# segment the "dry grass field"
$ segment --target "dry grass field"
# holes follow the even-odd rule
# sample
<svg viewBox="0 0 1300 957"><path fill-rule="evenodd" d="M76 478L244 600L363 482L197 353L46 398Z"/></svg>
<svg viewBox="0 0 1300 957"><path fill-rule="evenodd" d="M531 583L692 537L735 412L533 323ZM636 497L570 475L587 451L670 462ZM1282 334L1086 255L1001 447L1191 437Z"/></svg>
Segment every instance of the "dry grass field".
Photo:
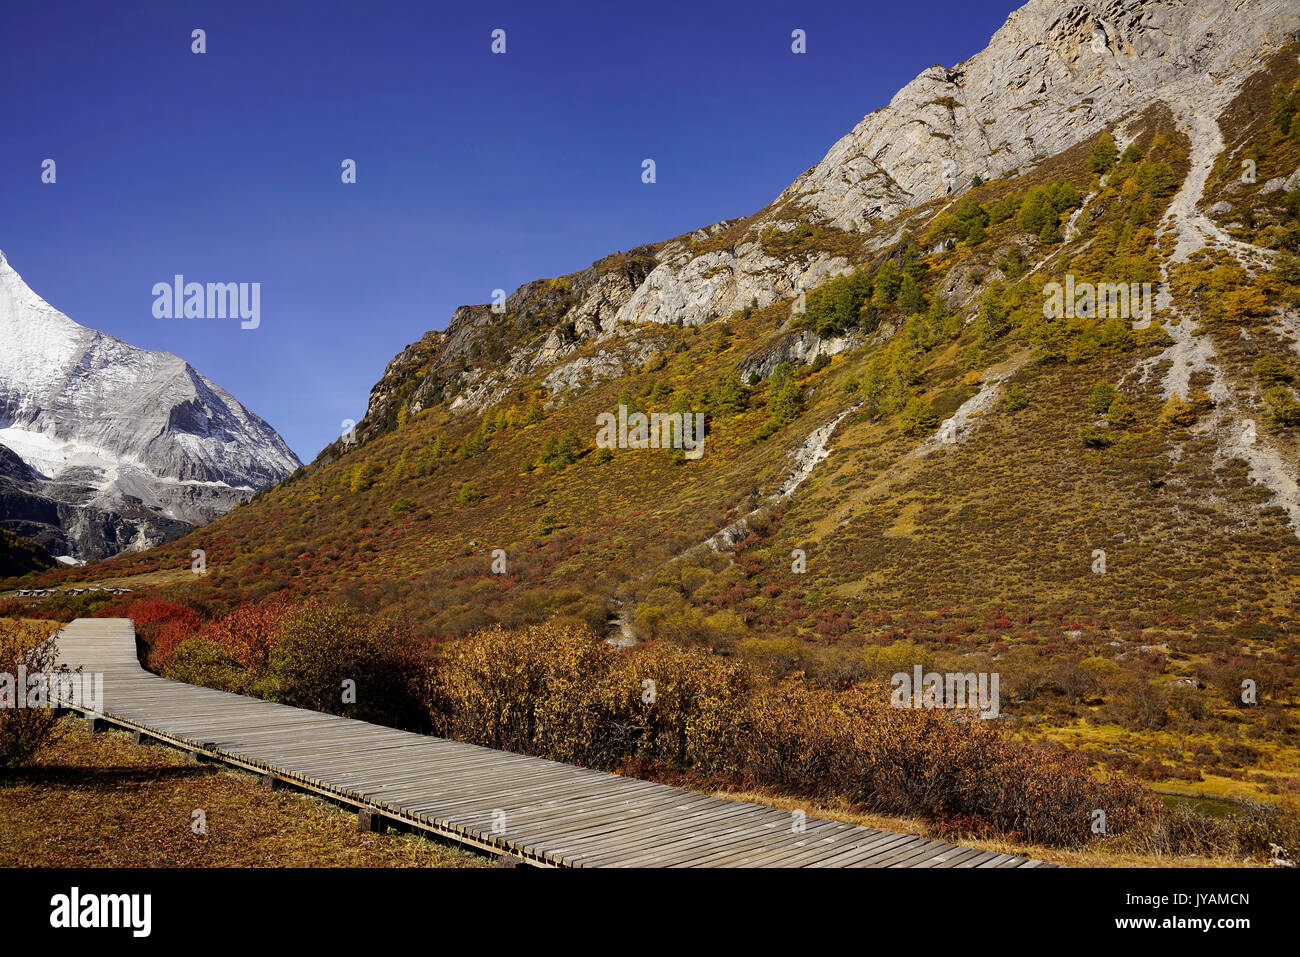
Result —
<svg viewBox="0 0 1300 957"><path fill-rule="evenodd" d="M488 859L411 835L359 833L354 815L322 799L290 791L264 792L253 775L191 763L184 753L162 746L136 746L124 731L89 735L82 722L65 718L58 741L13 776L0 782L0 867L483 867ZM206 835L193 832L194 811L204 811Z"/></svg>

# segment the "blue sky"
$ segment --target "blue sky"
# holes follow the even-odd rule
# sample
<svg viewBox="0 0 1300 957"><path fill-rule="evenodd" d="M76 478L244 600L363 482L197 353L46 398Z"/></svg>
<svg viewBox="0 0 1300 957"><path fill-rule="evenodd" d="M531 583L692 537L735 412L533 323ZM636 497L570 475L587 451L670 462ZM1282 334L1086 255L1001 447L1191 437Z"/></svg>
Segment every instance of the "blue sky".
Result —
<svg viewBox="0 0 1300 957"><path fill-rule="evenodd" d="M185 358L277 428L304 461L337 436L341 419L362 417L370 390L390 358L429 329L441 329L458 304L489 301L492 289L578 270L608 253L657 240L763 207L863 117L929 64L952 64L980 50L1016 4L1013 0L927 0L911 3L653 2L265 2L62 2L0 6L0 248L38 294L78 321L144 347L169 350ZM236 321L154 318L151 288L178 273L196 282L261 282L261 327L242 331ZM794 28L807 31L807 54L789 52ZM340 183L343 159L357 161L357 184ZM495 28L506 29L507 54L489 52ZM207 54L190 52L194 28L207 31ZM657 161L657 183L641 183L642 159ZM40 182L45 158L57 163L57 183Z"/></svg>

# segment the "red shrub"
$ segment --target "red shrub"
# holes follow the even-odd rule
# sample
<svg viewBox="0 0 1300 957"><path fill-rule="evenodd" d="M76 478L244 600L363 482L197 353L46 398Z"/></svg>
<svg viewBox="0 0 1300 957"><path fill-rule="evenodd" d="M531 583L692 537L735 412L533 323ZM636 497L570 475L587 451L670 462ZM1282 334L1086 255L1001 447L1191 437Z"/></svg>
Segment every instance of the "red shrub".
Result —
<svg viewBox="0 0 1300 957"><path fill-rule="evenodd" d="M228 614L205 624L199 637L221 644L245 668L259 674L266 670L276 631L281 620L290 608L284 600L271 600L258 605L246 604L238 607Z"/></svg>
<svg viewBox="0 0 1300 957"><path fill-rule="evenodd" d="M186 638L196 635L203 623L203 617L195 610L187 606L157 598L141 597L104 605L95 612L95 617L126 617L133 621L136 631L148 650L148 661L151 666L161 668L170 657L178 643Z"/></svg>
<svg viewBox="0 0 1300 957"><path fill-rule="evenodd" d="M151 639L147 642L149 647L148 660L151 667L161 671L170 665L177 646L183 641L196 636L200 626L198 616L191 618L187 616L167 620L155 626Z"/></svg>

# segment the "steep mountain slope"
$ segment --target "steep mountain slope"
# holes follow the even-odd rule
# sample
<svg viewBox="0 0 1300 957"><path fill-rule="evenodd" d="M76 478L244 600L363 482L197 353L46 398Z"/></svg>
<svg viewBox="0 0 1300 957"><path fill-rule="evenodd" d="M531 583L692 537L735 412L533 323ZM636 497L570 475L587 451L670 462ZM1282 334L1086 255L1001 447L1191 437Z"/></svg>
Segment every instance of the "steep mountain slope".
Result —
<svg viewBox="0 0 1300 957"><path fill-rule="evenodd" d="M1300 761L1293 718L1296 590L1300 583L1300 399L1300 190L1300 12L1293 4L1215 0L1059 4L1034 1L1013 15L985 52L951 70L927 71L762 211L516 289L502 311L467 305L388 364L354 439L333 443L302 473L178 542L95 569L96 576L188 567L191 548L206 550L209 574L181 592L213 614L273 594L340 593L368 607L408 613L425 635L454 639L487 624L575 617L619 639L695 642L833 687L884 679L902 661L1002 673L1005 714L1032 730L1091 748L1100 763L1258 796L1296 788ZM618 409L707 414L708 434L701 458L676 449L595 448L599 416ZM1052 312L1050 288L1138 284L1125 315L1102 315L1096 304ZM1242 709L1242 681L1256 685L1262 708Z"/></svg>
<svg viewBox="0 0 1300 957"><path fill-rule="evenodd" d="M823 161L795 181L781 196L811 210L818 219L843 228L858 228L927 201L959 190L976 175L987 181L1017 171L1089 138L1132 112L1171 95L1180 84L1209 78L1212 85L1223 85L1260 56L1273 51L1295 26L1294 5L1281 0L1253 2L1148 2L1133 0L1085 3L1034 0L1013 13L982 52L953 68L931 67L902 89L887 107L872 113L832 148Z"/></svg>
<svg viewBox="0 0 1300 957"><path fill-rule="evenodd" d="M168 353L144 350L80 325L43 302L0 254L0 453L0 521L13 530L41 542L56 553L88 560L155 544L227 511L234 502L270 485L299 467L296 457L272 428L184 361Z"/></svg>
<svg viewBox="0 0 1300 957"><path fill-rule="evenodd" d="M1218 116L1253 63L1276 51L1298 28L1294 5L1283 0L1195 0L1125 0L1072 4L1035 0L1013 13L983 52L952 68L932 67L901 90L887 107L872 113L765 209L747 218L720 222L683 237L605 258L580 274L524 285L507 299L503 321L483 306L459 308L443 334L432 333L396 358L375 390L361 433L392 424L393 397L422 377L414 404L421 409L431 396L455 396L455 408L480 409L501 399L512 382L584 345L636 337L646 322L697 325L748 307L762 308L823 284L827 278L890 247L927 218L917 213L980 180L1015 175L1160 102L1178 111ZM581 380L613 377L646 358L634 343L602 350L601 359L554 368L546 383L553 394Z"/></svg>

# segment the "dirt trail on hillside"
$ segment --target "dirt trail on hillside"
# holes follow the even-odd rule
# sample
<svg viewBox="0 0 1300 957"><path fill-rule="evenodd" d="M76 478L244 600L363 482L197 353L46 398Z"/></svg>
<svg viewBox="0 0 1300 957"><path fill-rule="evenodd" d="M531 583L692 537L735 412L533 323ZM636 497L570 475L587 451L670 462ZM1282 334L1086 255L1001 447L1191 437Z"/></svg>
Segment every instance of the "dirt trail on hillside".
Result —
<svg viewBox="0 0 1300 957"><path fill-rule="evenodd" d="M1237 84L1215 85L1208 81L1201 81L1172 96L1168 103L1173 111L1177 128L1190 138L1189 172L1162 219L1160 226L1173 229L1177 241L1172 259L1176 263L1184 262L1193 253L1210 243L1234 253L1248 269L1267 267L1274 257L1273 251L1234 239L1199 209L1208 179L1225 145L1217 118L1236 95Z"/></svg>
<svg viewBox="0 0 1300 957"><path fill-rule="evenodd" d="M955 445L973 429L977 419L992 409L1000 393L1002 383L1016 372L1028 361L1029 353L1025 352L985 370L979 391L955 410L953 414L943 421L933 435L924 440L904 460L921 458L942 447Z"/></svg>
<svg viewBox="0 0 1300 957"><path fill-rule="evenodd" d="M844 411L809 435L802 446L794 453L794 466L773 495L769 496L764 502L741 518L721 529L691 551L707 546L716 551L729 551L749 533L751 520L768 511L774 506L788 500L819 464L830 456L829 440L835 429L847 416L858 409L860 405L855 405Z"/></svg>
<svg viewBox="0 0 1300 957"><path fill-rule="evenodd" d="M1160 354L1138 365L1139 382L1144 382L1158 365L1167 360L1171 363L1160 382L1163 398L1190 395L1192 374L1203 370L1212 377L1206 392L1216 405L1210 418L1196 427L1197 432L1216 436L1218 462L1239 458L1249 467L1249 478L1274 493L1269 505L1282 507L1288 513L1293 530L1300 536L1300 487L1293 467L1261 436L1254 420L1239 408L1220 364L1211 336L1196 328L1199 323L1176 304L1169 286L1169 264L1181 264L1207 245L1229 250L1247 270L1269 269L1274 252L1232 238L1199 209L1209 176L1225 145L1217 118L1232 100L1241 81L1216 85L1207 79L1189 82L1168 99L1178 129L1190 139L1189 171L1161 220L1157 231L1174 236L1175 248L1168 262L1161 262L1161 281L1156 303L1157 311L1167 310L1163 328L1175 341Z"/></svg>

